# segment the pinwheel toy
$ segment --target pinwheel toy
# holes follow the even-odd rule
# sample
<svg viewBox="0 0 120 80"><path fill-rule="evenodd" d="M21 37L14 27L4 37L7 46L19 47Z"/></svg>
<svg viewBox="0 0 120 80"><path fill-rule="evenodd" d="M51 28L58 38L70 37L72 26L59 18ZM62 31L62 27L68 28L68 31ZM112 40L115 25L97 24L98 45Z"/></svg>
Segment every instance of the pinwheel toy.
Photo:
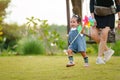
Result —
<svg viewBox="0 0 120 80"><path fill-rule="evenodd" d="M94 21L95 21L91 16L89 17L85 16L83 20L82 20L85 27L91 28L89 27L94 26Z"/></svg>

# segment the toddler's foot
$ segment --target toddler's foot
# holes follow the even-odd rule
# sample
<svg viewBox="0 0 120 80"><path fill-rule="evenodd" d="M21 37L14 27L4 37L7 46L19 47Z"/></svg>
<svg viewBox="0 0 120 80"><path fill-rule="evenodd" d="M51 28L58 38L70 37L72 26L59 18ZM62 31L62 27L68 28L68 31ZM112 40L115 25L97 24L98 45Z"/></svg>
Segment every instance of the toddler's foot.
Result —
<svg viewBox="0 0 120 80"><path fill-rule="evenodd" d="M88 67L89 65L90 64L86 63L85 62L84 67Z"/></svg>
<svg viewBox="0 0 120 80"><path fill-rule="evenodd" d="M66 67L70 67L75 65L75 63L73 62L68 62L66 66Z"/></svg>

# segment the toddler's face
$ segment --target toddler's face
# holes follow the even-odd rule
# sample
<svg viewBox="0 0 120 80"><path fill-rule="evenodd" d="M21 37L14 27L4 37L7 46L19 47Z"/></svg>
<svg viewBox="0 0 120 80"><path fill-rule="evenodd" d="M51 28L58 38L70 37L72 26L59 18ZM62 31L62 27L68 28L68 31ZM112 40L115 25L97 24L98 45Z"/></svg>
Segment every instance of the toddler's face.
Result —
<svg viewBox="0 0 120 80"><path fill-rule="evenodd" d="M76 18L71 18L70 21L70 26L71 28L75 28L80 24L78 23Z"/></svg>

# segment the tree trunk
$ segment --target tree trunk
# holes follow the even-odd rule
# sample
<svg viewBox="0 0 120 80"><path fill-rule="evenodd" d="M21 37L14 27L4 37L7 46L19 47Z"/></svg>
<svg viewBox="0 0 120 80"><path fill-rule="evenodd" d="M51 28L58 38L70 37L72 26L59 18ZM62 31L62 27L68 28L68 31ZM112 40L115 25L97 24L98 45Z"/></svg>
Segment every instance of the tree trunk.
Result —
<svg viewBox="0 0 120 80"><path fill-rule="evenodd" d="M71 0L73 8L72 10L75 15L80 15L78 16L82 17L82 0Z"/></svg>

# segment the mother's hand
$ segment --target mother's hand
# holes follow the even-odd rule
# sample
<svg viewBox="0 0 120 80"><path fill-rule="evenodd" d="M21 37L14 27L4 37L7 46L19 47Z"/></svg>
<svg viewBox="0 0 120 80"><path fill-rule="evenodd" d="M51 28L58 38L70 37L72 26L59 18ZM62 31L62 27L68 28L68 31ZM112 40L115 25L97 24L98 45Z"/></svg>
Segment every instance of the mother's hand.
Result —
<svg viewBox="0 0 120 80"><path fill-rule="evenodd" d="M119 19L117 28L120 30L120 21Z"/></svg>

